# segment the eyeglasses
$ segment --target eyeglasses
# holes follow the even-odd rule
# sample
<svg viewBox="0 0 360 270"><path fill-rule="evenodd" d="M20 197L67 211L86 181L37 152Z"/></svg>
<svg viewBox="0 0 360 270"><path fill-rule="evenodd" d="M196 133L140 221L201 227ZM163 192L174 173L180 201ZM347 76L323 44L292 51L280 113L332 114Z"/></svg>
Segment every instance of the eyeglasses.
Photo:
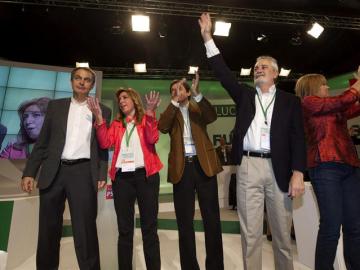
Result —
<svg viewBox="0 0 360 270"><path fill-rule="evenodd" d="M93 82L92 78L88 77L84 77L84 78L80 76L76 75L77 76L74 76L73 80L78 82L84 80L85 83L91 83Z"/></svg>

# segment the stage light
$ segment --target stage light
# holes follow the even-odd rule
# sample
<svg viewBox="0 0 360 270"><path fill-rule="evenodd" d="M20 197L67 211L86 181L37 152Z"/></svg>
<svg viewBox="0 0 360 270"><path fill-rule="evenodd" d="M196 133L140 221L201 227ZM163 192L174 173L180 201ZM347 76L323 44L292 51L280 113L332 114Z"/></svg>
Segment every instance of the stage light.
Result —
<svg viewBox="0 0 360 270"><path fill-rule="evenodd" d="M142 32L149 32L150 30L150 21L149 16L139 15L132 15L132 29L133 31Z"/></svg>
<svg viewBox="0 0 360 270"><path fill-rule="evenodd" d="M317 39L321 34L324 30L324 27L319 24L316 21L314 24L313 22L311 29L307 31L307 33Z"/></svg>
<svg viewBox="0 0 360 270"><path fill-rule="evenodd" d="M158 33L160 38L165 38L167 35L168 30L167 30L168 28L166 24L164 23L162 23L159 28Z"/></svg>
<svg viewBox="0 0 360 270"><path fill-rule="evenodd" d="M76 62L76 66L77 68L80 67L85 67L89 68L89 63L87 62Z"/></svg>
<svg viewBox="0 0 360 270"><path fill-rule="evenodd" d="M264 43L268 41L269 39L267 35L263 34L259 34L256 39L258 42L263 42Z"/></svg>
<svg viewBox="0 0 360 270"><path fill-rule="evenodd" d="M287 69L281 68L279 75L279 76L284 77L286 77L290 74L291 70L292 69Z"/></svg>
<svg viewBox="0 0 360 270"><path fill-rule="evenodd" d="M134 71L137 73L146 73L147 71L146 67L146 63L137 63L139 64L134 64Z"/></svg>
<svg viewBox="0 0 360 270"><path fill-rule="evenodd" d="M195 74L198 70L198 66L189 66L188 74Z"/></svg>
<svg viewBox="0 0 360 270"><path fill-rule="evenodd" d="M298 35L293 35L295 36L291 37L290 42L290 44L294 46L298 46L302 45L302 40L300 34L296 34Z"/></svg>
<svg viewBox="0 0 360 270"><path fill-rule="evenodd" d="M241 68L240 75L241 76L249 76L251 73L252 68Z"/></svg>
<svg viewBox="0 0 360 270"><path fill-rule="evenodd" d="M231 27L231 23L227 23L222 21L216 21L215 24L215 28L214 35L219 36L228 36Z"/></svg>

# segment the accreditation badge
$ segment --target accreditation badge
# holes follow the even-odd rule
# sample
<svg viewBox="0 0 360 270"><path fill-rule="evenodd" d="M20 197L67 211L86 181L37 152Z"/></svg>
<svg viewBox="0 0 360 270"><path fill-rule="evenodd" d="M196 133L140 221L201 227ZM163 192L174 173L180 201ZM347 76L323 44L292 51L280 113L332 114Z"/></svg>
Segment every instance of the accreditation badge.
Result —
<svg viewBox="0 0 360 270"><path fill-rule="evenodd" d="M194 152L195 146L194 144L186 144L184 145L185 151L185 153L188 155L195 155L195 150Z"/></svg>
<svg viewBox="0 0 360 270"><path fill-rule="evenodd" d="M121 152L121 171L124 172L134 172L135 170L135 161L134 152L131 148L127 148L127 149Z"/></svg>

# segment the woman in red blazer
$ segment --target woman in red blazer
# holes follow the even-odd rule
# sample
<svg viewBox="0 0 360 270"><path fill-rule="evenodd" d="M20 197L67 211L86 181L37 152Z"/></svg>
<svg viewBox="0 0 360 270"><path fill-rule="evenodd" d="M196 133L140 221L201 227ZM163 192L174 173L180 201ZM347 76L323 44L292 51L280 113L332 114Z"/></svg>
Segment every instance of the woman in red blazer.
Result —
<svg viewBox="0 0 360 270"><path fill-rule="evenodd" d="M334 269L333 267L341 226L343 231L344 247L344 254L348 269L360 269L360 162L348 131L347 120L360 115L360 106L359 102L360 94L360 84L359 80L341 95L330 97L326 79L322 74L307 74L298 79L296 86L296 94L302 98L305 131L307 143L307 160L310 178L316 195L320 213L320 223L317 240L315 259L315 270L322 270Z"/></svg>
<svg viewBox="0 0 360 270"><path fill-rule="evenodd" d="M140 96L135 90L129 88L117 90L116 95L119 108L119 114L108 129L104 120L97 100L92 98L88 100L89 107L96 119L96 132L100 147L104 149L114 146L114 152L109 174L112 181L112 186L119 233L118 240L118 262L120 270L132 270L134 222L134 205L136 199L139 206L144 252L147 269L161 270L159 240L157 232L158 200L160 179L159 174L162 164L155 150L155 145L159 138L155 113L160 101L159 93L151 92L146 96L146 111L143 107Z"/></svg>

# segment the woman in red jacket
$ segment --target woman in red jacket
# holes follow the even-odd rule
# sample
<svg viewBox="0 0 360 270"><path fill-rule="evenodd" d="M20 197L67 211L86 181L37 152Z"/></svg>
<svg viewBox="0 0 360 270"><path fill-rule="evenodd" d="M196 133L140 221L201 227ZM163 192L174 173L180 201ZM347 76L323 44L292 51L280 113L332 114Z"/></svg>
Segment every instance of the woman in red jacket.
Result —
<svg viewBox="0 0 360 270"><path fill-rule="evenodd" d="M114 146L114 153L109 175L112 180L112 186L119 233L118 240L118 262L120 270L132 270L134 222L134 205L136 199L139 207L144 252L147 269L160 270L160 251L157 230L158 200L160 179L159 174L162 164L155 150L155 145L159 138L155 111L160 102L159 93L151 92L146 96L146 111L144 111L140 96L135 90L130 88L117 90L116 95L119 108L119 114L108 129L104 120L97 100L89 97L88 104L96 119L96 132L100 147L105 149Z"/></svg>
<svg viewBox="0 0 360 270"><path fill-rule="evenodd" d="M360 162L346 126L348 119L356 117L360 115L359 93L360 89L360 84L359 80L339 96L330 97L326 79L322 74L307 74L298 79L295 90L296 94L302 98L305 131L307 143L307 159L310 177L317 199L320 215L320 223L316 245L315 270L328 270L333 268L341 225L343 230L344 252L348 269L360 269Z"/></svg>

